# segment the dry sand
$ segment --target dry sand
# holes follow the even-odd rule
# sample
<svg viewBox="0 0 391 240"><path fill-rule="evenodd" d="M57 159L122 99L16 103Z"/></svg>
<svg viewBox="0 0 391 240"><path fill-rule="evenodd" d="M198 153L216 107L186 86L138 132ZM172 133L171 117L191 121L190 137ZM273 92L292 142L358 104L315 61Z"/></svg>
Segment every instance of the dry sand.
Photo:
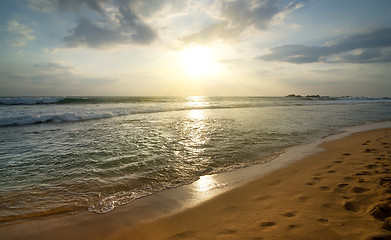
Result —
<svg viewBox="0 0 391 240"><path fill-rule="evenodd" d="M126 215L120 215L116 212L84 218L79 215L32 221L0 227L0 239L172 239L370 239L391 239L391 129L383 129L354 134L346 138L322 144L326 151L313 155L228 192L222 194L198 206L173 215L145 223L131 223L126 221Z"/></svg>

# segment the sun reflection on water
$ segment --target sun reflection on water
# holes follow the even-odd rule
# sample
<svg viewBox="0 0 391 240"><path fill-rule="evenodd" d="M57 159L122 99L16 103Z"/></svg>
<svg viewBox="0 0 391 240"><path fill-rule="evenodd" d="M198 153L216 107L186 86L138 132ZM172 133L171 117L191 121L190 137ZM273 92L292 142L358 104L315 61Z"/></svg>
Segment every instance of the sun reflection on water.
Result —
<svg viewBox="0 0 391 240"><path fill-rule="evenodd" d="M190 110L189 115L188 113L188 117L192 119L193 120L202 121L204 117L204 113L203 110Z"/></svg>
<svg viewBox="0 0 391 240"><path fill-rule="evenodd" d="M216 181L212 175L204 175L206 176L201 176L199 180L195 182L197 189L197 191L201 192L205 192L209 190L214 188L219 187L219 185L217 181Z"/></svg>
<svg viewBox="0 0 391 240"><path fill-rule="evenodd" d="M203 96L189 96L191 97L187 97L186 100L187 101L186 103L187 107L192 108L200 108L205 107L209 105L208 98Z"/></svg>

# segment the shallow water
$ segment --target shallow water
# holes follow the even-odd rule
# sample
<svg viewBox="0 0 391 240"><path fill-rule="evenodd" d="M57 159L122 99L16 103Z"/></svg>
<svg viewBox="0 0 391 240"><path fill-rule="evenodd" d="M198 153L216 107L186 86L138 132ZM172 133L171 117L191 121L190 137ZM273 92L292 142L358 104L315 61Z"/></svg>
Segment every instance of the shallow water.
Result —
<svg viewBox="0 0 391 240"><path fill-rule="evenodd" d="M229 171L269 161L280 152L287 148L335 133L341 128L374 121L391 120L391 99L333 99L230 97L209 98L205 97L179 98L152 98L101 97L97 98L58 98L0 99L0 164L0 221L84 209L100 213L111 211L115 207L158 191L194 182L201 176L208 174Z"/></svg>

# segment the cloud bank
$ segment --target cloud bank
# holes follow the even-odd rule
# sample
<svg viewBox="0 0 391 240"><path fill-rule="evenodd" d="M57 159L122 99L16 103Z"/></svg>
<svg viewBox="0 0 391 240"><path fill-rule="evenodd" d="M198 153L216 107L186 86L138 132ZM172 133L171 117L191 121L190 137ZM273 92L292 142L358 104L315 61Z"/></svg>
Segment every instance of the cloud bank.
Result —
<svg viewBox="0 0 391 240"><path fill-rule="evenodd" d="M165 26L155 26L159 21L155 14L163 13L159 16L163 18L176 12L187 12L191 13L193 8L202 5L202 1L178 0L29 0L29 7L35 11L52 12L56 11L67 12L75 11L79 14L86 10L99 14L99 20L89 18L84 14L76 21L76 25L63 39L67 47L73 48L78 47L105 48L123 44L149 45L155 42L159 37L158 29ZM206 11L204 13L212 24L206 26L198 31L177 39L184 45L195 43L200 44L209 44L217 40L230 41L237 39L246 29L267 30L276 18L282 18L292 11L302 6L302 4L294 2L281 7L281 0L215 0L212 5L220 7L213 13Z"/></svg>
<svg viewBox="0 0 391 240"><path fill-rule="evenodd" d="M29 0L29 4L30 8L31 8L38 11L51 12L57 10L65 12L68 11L74 10L78 10L84 5L88 7L90 9L98 12L102 14L104 14L104 10L103 8L104 4L110 3L109 2L109 0Z"/></svg>
<svg viewBox="0 0 391 240"><path fill-rule="evenodd" d="M95 48L101 48L121 44L135 44L148 45L155 41L158 37L156 31L143 20L141 16L134 11L135 4L141 1L117 1L117 9L115 13L114 19L107 17L105 17L103 22L99 25L86 18L82 18L78 20L77 25L71 32L71 34L63 38L68 47L74 47L85 46ZM95 11L99 11L98 7Z"/></svg>
<svg viewBox="0 0 391 240"><path fill-rule="evenodd" d="M273 0L255 1L251 0L239 0L235 1L223 1L221 11L221 19L219 19L217 23L210 25L202 29L198 32L191 34L182 38L181 41L185 44L197 43L201 44L210 43L217 40L229 41L238 38L241 33L250 28L254 28L261 31L268 29L273 22L274 18L278 17L282 18L292 11L301 7L303 3L291 3L284 7L277 7L278 0Z"/></svg>
<svg viewBox="0 0 391 240"><path fill-rule="evenodd" d="M146 17L163 8L167 1L163 1L151 0L147 1L137 0L115 0L111 1L107 0L29 0L29 7L35 10L47 12L60 11L64 12L73 11L80 11L84 5L87 9L100 14L102 18L98 21L93 21L86 17L78 18L76 27L70 30L70 34L64 37L63 40L69 48L84 46L94 48L103 48L121 44L138 44L147 45L153 43L158 37L156 30L145 21Z"/></svg>
<svg viewBox="0 0 391 240"><path fill-rule="evenodd" d="M302 63L327 62L342 62L359 63L382 62L391 62L391 28L382 28L380 29L375 29L352 35L347 36L335 41L330 41L322 46L309 46L294 44L283 45L270 48L268 54L257 57L257 59L267 61L277 61L301 64Z"/></svg>

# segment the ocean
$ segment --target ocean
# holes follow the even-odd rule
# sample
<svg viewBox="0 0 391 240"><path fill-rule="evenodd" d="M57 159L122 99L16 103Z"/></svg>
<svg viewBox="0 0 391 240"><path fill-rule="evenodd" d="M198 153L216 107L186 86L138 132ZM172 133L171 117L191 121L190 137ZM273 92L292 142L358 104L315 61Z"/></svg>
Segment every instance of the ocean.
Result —
<svg viewBox="0 0 391 240"><path fill-rule="evenodd" d="M367 123L391 120L391 99L387 98L314 97L27 97L1 97L0 103L0 224L15 220L68 212L89 211L99 213L105 213L139 198L164 190L192 183L205 175L237 170L245 167L269 162L289 147L307 143L338 132L343 128Z"/></svg>

